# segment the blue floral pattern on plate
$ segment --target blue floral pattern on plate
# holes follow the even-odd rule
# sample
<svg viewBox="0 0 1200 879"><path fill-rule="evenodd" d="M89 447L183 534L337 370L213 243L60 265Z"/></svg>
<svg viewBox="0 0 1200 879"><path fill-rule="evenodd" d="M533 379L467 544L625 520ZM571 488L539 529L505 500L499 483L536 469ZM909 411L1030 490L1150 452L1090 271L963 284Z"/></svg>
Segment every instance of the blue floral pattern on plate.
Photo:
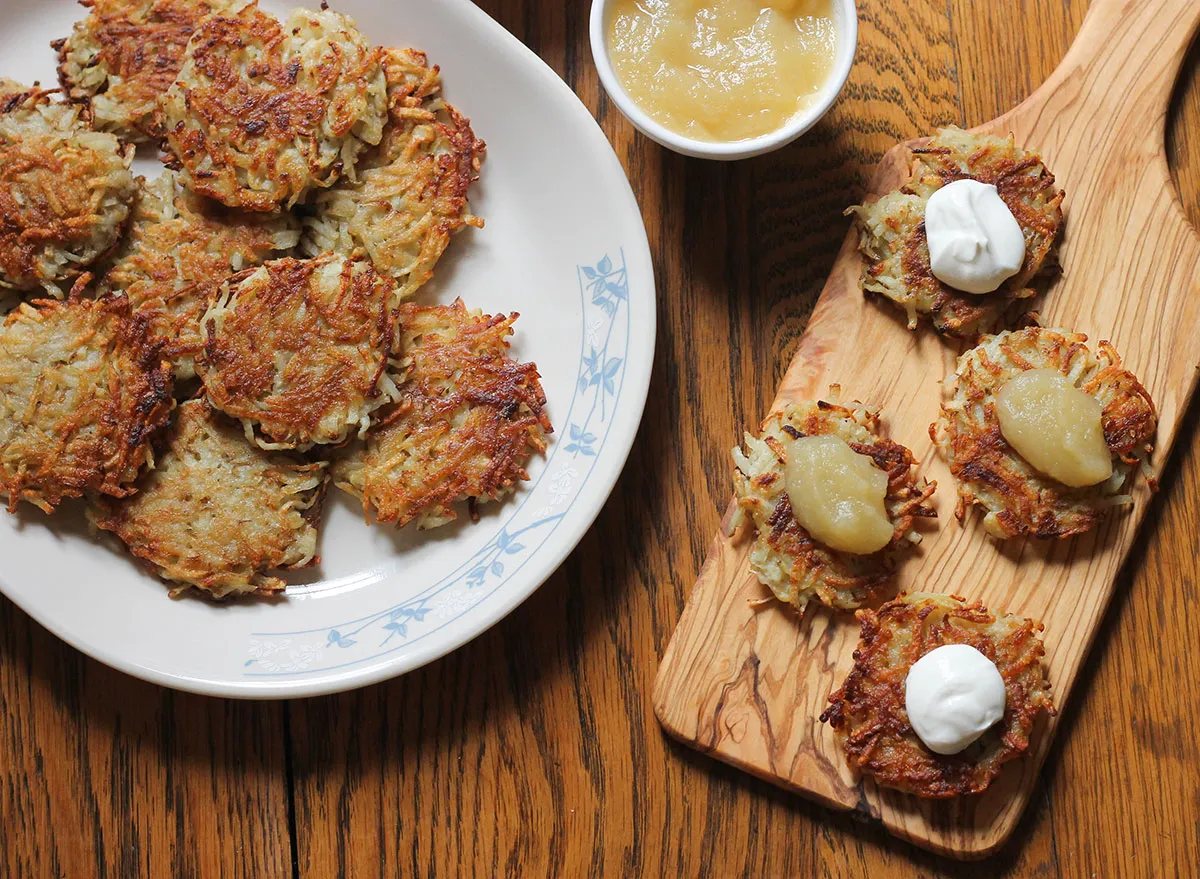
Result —
<svg viewBox="0 0 1200 879"><path fill-rule="evenodd" d="M577 266L582 316L582 343L575 394L567 410L565 440L556 442L541 474L531 487L518 493L519 504L493 537L458 568L417 595L365 617L307 631L254 633L250 637L243 672L248 677L285 677L332 670L367 662L415 643L466 614L502 587L545 543L583 489L609 432L611 414L621 393L630 334L628 301L629 289L623 249L613 258L606 253L596 263Z"/></svg>

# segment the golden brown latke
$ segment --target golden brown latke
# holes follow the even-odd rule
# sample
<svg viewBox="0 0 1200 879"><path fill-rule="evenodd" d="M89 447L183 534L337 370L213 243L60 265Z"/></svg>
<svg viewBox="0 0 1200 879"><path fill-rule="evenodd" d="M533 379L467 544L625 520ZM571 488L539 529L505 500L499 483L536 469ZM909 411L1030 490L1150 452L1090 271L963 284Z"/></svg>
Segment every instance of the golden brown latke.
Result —
<svg viewBox="0 0 1200 879"><path fill-rule="evenodd" d="M199 588L217 597L237 594L278 592L286 587L284 580L265 574L270 570L303 567L315 562L317 531L314 522L324 480L324 463L308 463L284 453L263 451L247 442L238 424L213 411L203 399L182 403L155 469L144 477L136 494L121 501L101 500L87 512L95 527L115 533L136 557L145 560L162 579Z"/></svg>
<svg viewBox="0 0 1200 879"><path fill-rule="evenodd" d="M1051 254L1063 220L1061 208L1063 193L1038 155L1016 147L1012 139L972 134L953 127L940 130L927 146L914 150L914 171L909 183L867 205L855 205L846 211L855 215L860 231L859 246L866 258L861 282L864 290L879 293L898 304L907 313L909 330L916 328L919 316L929 316L937 332L963 337L994 328L1015 300L1035 294L1027 285L1037 276L1057 267ZM1022 228L1027 244L1022 269L990 294L976 295L953 289L932 275L924 222L925 205L933 192L952 181L967 178L993 185Z"/></svg>
<svg viewBox="0 0 1200 879"><path fill-rule="evenodd" d="M1157 417L1153 401L1134 375L1122 368L1120 358L1110 344L1102 340L1094 357L1085 345L1087 336L1059 329L1033 327L984 337L979 345L960 356L954 384L930 433L957 480L959 499L955 515L962 521L970 504L977 503L988 511L982 523L989 534L1001 539L1027 534L1043 538L1071 536L1092 529L1111 508L1132 502L1126 490L1139 467L1145 468L1156 435ZM1105 441L1113 457L1113 477L1098 485L1072 489L1036 471L1003 439L993 400L1003 384L1024 370L1054 368L1101 404Z"/></svg>
<svg viewBox="0 0 1200 879"><path fill-rule="evenodd" d="M238 212L184 190L173 172L168 171L149 185L143 181L131 228L103 281L107 288L127 295L135 311L149 315L152 333L163 342L163 355L172 361L178 380L194 376L194 358L202 352L204 340L199 320L222 281L236 273L259 264L294 247L299 237L298 223L287 213L257 214Z"/></svg>
<svg viewBox="0 0 1200 879"><path fill-rule="evenodd" d="M850 765L874 777L877 783L930 799L981 793L997 777L1004 763L1026 752L1035 720L1040 712L1055 713L1042 660L1041 623L1007 614L993 615L981 603L966 604L962 597L917 593L886 602L877 612L866 608L857 612L861 633L852 668L841 688L833 693L821 718L839 733ZM939 755L926 748L912 728L906 711L905 684L911 665L933 649L947 644L969 644L995 663L1005 683L1006 703L1003 719L969 747L956 755Z"/></svg>
<svg viewBox="0 0 1200 879"><path fill-rule="evenodd" d="M393 283L375 272L369 262L328 254L311 260L279 259L226 280L202 319L205 337L203 358L196 364L210 402L217 408L243 421L248 435L265 448L306 448L314 443L331 444L343 442L352 432L361 435L371 423L371 413L399 395L387 366L396 352L396 297ZM266 436L266 441L254 434L255 426Z"/></svg>
<svg viewBox="0 0 1200 879"><path fill-rule="evenodd" d="M420 307L407 303L399 309L406 379L400 388L400 400L367 435L365 444L342 454L334 464L335 484L362 499L364 510L378 521L401 527L415 520L420 528L433 528L456 519L453 503L467 498L473 515L476 502L499 498L528 475L523 466L532 453L545 451L544 435L552 430L535 364L522 364L508 356L508 337L517 314L490 316L468 311L460 300L449 306Z"/></svg>
<svg viewBox="0 0 1200 879"><path fill-rule="evenodd" d="M59 54L58 79L71 100L89 104L95 129L111 132L130 142L156 140L163 134L154 121L156 103L174 81L180 69L188 42L199 21L212 12L227 12L235 6L234 0L79 0L91 12L74 26L71 36L51 44Z"/></svg>
<svg viewBox="0 0 1200 879"><path fill-rule="evenodd" d="M65 302L44 300L22 305L8 316L0 332L0 471L11 513L23 499L49 513L62 499L95 492L117 496L128 495L140 468L153 461L149 439L166 422L172 406L170 370L150 340L145 318L130 315L128 302L121 296L97 300L74 298Z"/></svg>
<svg viewBox="0 0 1200 879"><path fill-rule="evenodd" d="M908 448L879 436L879 414L856 403L845 406L823 401L795 403L768 417L761 426L761 439L745 433L746 451L733 449L735 493L739 506L735 527L748 517L757 533L750 554L750 568L778 599L802 611L812 597L829 607L856 608L878 596L888 583L902 552L921 540L914 527L917 517L936 517L936 511L927 504L937 485L927 481L919 487L911 469L915 461ZM889 476L884 506L895 529L890 544L878 553L860 555L834 550L814 540L795 518L785 484L784 465L789 440L818 435L836 435L858 453L867 456ZM838 387L830 389L836 398Z"/></svg>
<svg viewBox="0 0 1200 879"><path fill-rule="evenodd" d="M466 196L468 188L478 175L484 144L475 137L468 120L442 99L439 68L428 66L425 54L416 51L388 49L383 62L388 86L389 124L380 145L361 157L356 180L344 180L313 198L313 211L306 219L302 249L311 256L330 250L350 254L360 250L369 256L378 270L397 279L402 297L408 297L432 277L434 267L448 245L451 234L468 225L482 228L483 222L470 214Z"/></svg>
<svg viewBox="0 0 1200 879"><path fill-rule="evenodd" d="M380 142L387 113L385 80L380 62L382 49L373 49L349 18L331 10L293 10L285 27L252 4L235 14L211 16L199 25L190 42L179 75L159 105L159 120L186 187L233 207L266 212L294 205L310 188L331 186L343 173L351 177L360 150Z"/></svg>
<svg viewBox="0 0 1200 879"><path fill-rule="evenodd" d="M72 280L115 245L126 222L137 187L130 171L133 147L123 147L113 135L88 130L78 107L49 101L50 92L22 88L8 80L0 88L4 99L0 106L0 286L25 291L40 290L62 298L57 282Z"/></svg>

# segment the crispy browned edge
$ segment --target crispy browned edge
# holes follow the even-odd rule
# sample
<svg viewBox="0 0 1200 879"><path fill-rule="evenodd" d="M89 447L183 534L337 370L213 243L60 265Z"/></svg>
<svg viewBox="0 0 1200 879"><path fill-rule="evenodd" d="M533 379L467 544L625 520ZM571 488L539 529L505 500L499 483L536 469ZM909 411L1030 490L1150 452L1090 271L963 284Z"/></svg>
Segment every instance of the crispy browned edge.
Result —
<svg viewBox="0 0 1200 879"><path fill-rule="evenodd" d="M280 143L310 137L303 120L321 119L326 111L324 97L296 87L297 62L281 65L272 49L287 36L282 22L258 9L256 3L230 15L214 15L196 28L191 53L205 65L211 84L202 89L190 89L185 99L192 114L205 117L209 127L230 131L241 130L255 137L269 137ZM231 201L218 185L209 184L213 171L193 172L191 167L208 154L216 165L228 164L223 154L228 150L202 131L186 127L182 122L172 129L164 124L161 101L155 116L155 124L164 130L164 140L172 154L169 167L187 170L190 190L244 210L273 212L288 198L291 185L273 179L272 192L252 191L240 186L236 201ZM277 63L263 63L255 70L255 80L272 84L272 91L248 89L243 71L225 60L219 47L227 39L239 44L247 39L264 44L263 60L272 59ZM327 179L314 181L316 186L329 186L341 176L342 166L340 159L329 168ZM367 53L364 64L380 63L383 51L378 47ZM205 100L206 93L220 92L220 100ZM343 136L349 135L354 121L347 119ZM229 95L236 94L239 100L229 101Z"/></svg>

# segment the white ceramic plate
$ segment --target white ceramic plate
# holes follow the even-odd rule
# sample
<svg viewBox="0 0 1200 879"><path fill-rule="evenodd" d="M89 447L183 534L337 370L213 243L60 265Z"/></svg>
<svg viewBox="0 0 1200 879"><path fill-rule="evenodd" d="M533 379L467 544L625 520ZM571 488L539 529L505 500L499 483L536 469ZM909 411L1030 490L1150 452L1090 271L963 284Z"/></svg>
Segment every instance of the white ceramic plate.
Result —
<svg viewBox="0 0 1200 879"><path fill-rule="evenodd" d="M321 565L292 578L284 600L217 604L193 598L172 601L162 583L141 571L129 557L89 537L79 507L66 504L49 519L29 506L13 517L0 512L0 589L40 623L91 656L129 673L175 688L243 698L312 695L348 689L404 673L453 650L495 623L533 592L561 563L596 517L624 465L643 410L653 360L655 309L652 267L642 219L621 166L594 120L565 84L529 50L466 0L334 0L333 7L354 16L367 36L381 45L416 46L442 67L447 97L463 111L489 145L481 181L472 192L472 207L487 220L484 231L466 230L456 238L422 300L449 302L456 296L488 312L519 311L513 351L539 365L555 432L546 456L530 466L531 480L504 503L484 505L482 519L423 533L365 526L357 502L331 489L321 539ZM54 83L53 38L65 36L84 10L68 0L6 0L0 12L0 76ZM263 2L263 7L277 13L293 5ZM142 172L158 173L151 161Z"/></svg>

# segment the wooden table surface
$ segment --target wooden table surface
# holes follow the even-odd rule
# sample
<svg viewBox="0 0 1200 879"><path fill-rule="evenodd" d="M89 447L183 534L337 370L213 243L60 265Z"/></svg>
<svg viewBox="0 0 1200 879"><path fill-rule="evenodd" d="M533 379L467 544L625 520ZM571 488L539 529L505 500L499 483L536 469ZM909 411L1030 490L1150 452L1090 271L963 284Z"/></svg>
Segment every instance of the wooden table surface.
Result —
<svg viewBox="0 0 1200 879"><path fill-rule="evenodd" d="M1200 526L1200 437L1195 406L1046 765L1040 789L1009 846L983 866L947 862L687 750L663 736L649 705L654 672L730 493L729 452L744 426L762 418L847 226L840 210L858 198L869 170L889 145L948 123L975 125L1013 106L1054 68L1083 18L1086 0L860 0L860 50L848 86L831 113L799 143L764 158L724 165L680 158L641 138L603 97L587 46L587 0L485 0L480 4L563 75L601 122L631 177L657 262L659 346L645 420L623 477L593 529L559 571L520 609L472 644L405 678L340 696L285 703L244 703L173 693L119 674L67 647L0 598L0 876L298 876L373 875L642 876L1196 876L1200 872L1200 673L1197 537ZM1200 221L1200 50L1194 49L1169 122L1177 185L1193 222Z"/></svg>

